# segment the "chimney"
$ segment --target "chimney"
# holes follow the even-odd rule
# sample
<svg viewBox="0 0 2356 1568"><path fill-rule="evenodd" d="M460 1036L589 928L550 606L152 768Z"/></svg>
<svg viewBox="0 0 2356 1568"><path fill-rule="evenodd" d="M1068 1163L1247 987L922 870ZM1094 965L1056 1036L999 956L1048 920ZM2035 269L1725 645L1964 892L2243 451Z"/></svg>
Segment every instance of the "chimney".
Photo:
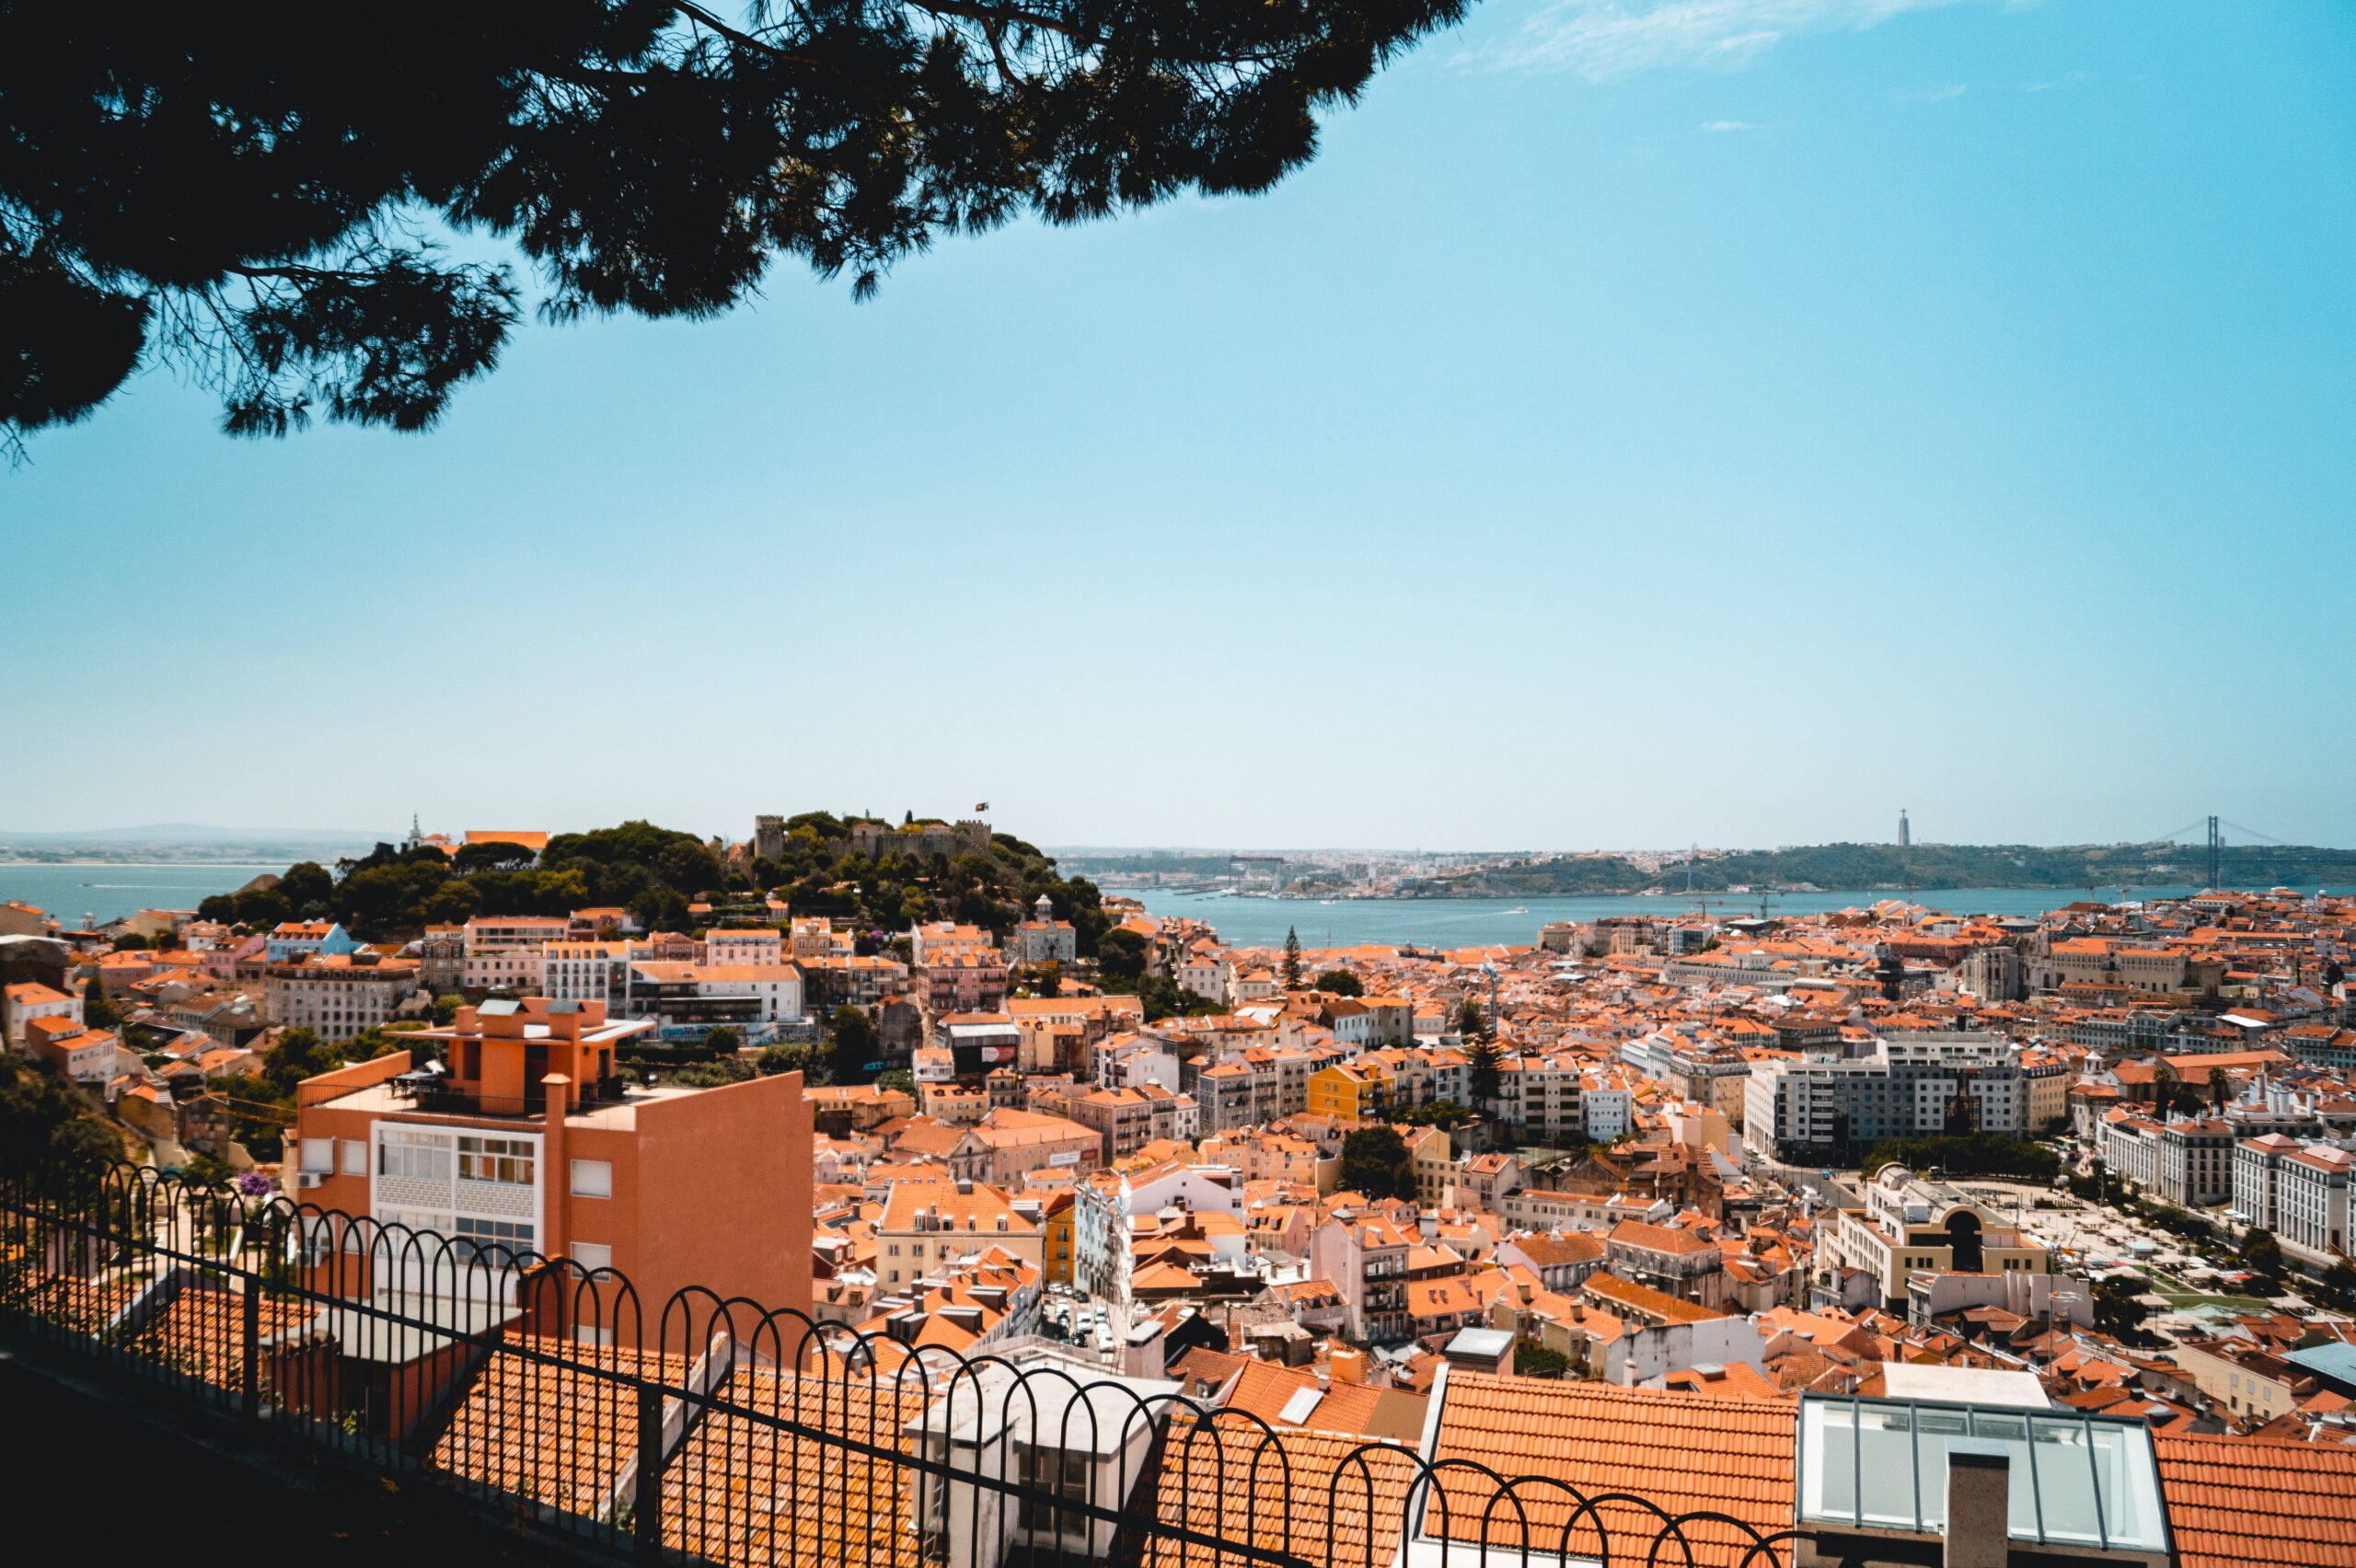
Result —
<svg viewBox="0 0 2356 1568"><path fill-rule="evenodd" d="M546 1233L541 1241L542 1255L551 1261L570 1256L568 1198L571 1189L569 1160L566 1152L566 1113L570 1078L552 1072L540 1080L545 1094L543 1166L540 1173Z"/></svg>
<svg viewBox="0 0 2356 1568"><path fill-rule="evenodd" d="M1166 1346L1161 1323L1157 1320L1149 1319L1129 1330L1124 1347L1122 1369L1125 1376L1145 1378L1161 1378L1166 1372Z"/></svg>
<svg viewBox="0 0 2356 1568"><path fill-rule="evenodd" d="M2007 1568L2009 1554L2009 1453L2002 1444L1985 1439L1952 1438L1947 1445L1946 1525L1943 1568Z"/></svg>

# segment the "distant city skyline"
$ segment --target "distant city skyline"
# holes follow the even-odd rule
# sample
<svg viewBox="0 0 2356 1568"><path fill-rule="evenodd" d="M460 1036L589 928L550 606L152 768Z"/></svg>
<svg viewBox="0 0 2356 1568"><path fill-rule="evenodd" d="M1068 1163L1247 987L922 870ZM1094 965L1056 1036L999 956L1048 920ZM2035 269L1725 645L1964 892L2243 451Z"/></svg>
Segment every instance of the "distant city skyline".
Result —
<svg viewBox="0 0 2356 1568"><path fill-rule="evenodd" d="M741 835L755 810L994 802L994 817L1038 843L1770 846L1889 839L1902 804L1921 842L2065 844L2142 839L2215 811L2293 844L2356 845L2356 743L2332 698L2356 557L2356 7L2116 0L1720 0L1483 5L1327 121L1318 161L1260 200L1190 201L1062 233L1023 224L911 259L869 302L781 271L756 306L711 322L532 324L426 436L320 429L279 444L221 437L215 392L146 375L86 424L41 433L0 484L0 581L11 584L12 740L0 765L0 822L26 831L157 820L590 824L631 816Z"/></svg>

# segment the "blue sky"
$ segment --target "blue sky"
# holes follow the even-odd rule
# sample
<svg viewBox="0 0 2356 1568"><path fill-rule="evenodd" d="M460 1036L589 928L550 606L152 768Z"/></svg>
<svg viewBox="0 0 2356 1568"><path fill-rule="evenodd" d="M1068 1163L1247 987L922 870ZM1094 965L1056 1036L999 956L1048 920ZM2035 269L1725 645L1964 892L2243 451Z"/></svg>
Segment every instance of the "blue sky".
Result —
<svg viewBox="0 0 2356 1568"><path fill-rule="evenodd" d="M872 303L781 267L756 305L714 323L531 326L427 437L323 431L265 444L218 436L214 401L156 373L0 478L0 580L11 583L11 754L0 760L0 830L181 821L350 827L590 824L629 815L741 836L762 809L993 810L1040 842L1561 847L1766 844L1888 836L1903 805L1926 840L2052 842L2144 837L2215 811L2286 840L2356 844L2344 650L2356 475L2356 9L2326 1L1491 0L1330 121L1319 161L1263 199L1176 204L1077 231L1018 225L905 263Z"/></svg>

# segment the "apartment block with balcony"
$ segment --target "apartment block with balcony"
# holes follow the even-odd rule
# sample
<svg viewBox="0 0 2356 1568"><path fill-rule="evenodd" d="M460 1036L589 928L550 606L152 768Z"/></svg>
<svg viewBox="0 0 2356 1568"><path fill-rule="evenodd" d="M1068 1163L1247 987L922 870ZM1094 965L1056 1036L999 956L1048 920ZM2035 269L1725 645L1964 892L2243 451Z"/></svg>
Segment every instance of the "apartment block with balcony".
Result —
<svg viewBox="0 0 2356 1568"><path fill-rule="evenodd" d="M648 1336L671 1293L697 1285L777 1309L809 1309L814 1167L812 1127L798 1073L707 1090L630 1088L615 1073L614 1047L648 1024L610 1019L601 1002L566 1003L534 997L461 1009L450 1026L417 1036L447 1055L432 1065L399 1052L303 1081L288 1148L298 1196L306 1205L452 1238L457 1259L478 1255L495 1265L533 1255L568 1258L584 1269L617 1268L633 1281ZM458 1286L444 1273L360 1283L364 1289L445 1295Z"/></svg>
<svg viewBox="0 0 2356 1568"><path fill-rule="evenodd" d="M1405 1290L1408 1254L1418 1239L1389 1219L1370 1215L1337 1216L1311 1232L1310 1259L1312 1276L1330 1282L1344 1297L1345 1331L1353 1337L1369 1343L1392 1343L1409 1337L1413 1331Z"/></svg>

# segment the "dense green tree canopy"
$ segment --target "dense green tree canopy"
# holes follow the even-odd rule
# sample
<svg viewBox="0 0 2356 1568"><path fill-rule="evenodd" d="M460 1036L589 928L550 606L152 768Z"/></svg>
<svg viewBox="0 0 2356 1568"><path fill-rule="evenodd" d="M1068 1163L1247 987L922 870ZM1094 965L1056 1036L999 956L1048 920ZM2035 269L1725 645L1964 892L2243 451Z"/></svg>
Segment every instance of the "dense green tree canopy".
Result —
<svg viewBox="0 0 2356 1568"><path fill-rule="evenodd" d="M334 918L364 940L414 936L429 923L458 924L476 915L563 915L585 907L626 907L651 929L689 930L692 902L711 901L714 921L767 922L768 894L783 897L796 913L846 919L873 934L869 950L913 921L953 917L1006 936L1044 894L1057 918L1071 922L1080 955L1092 957L1109 925L1098 889L1084 879L1065 879L1043 852L1011 835L994 834L981 850L950 857L888 848L876 858L851 848L847 823L824 813L794 818L781 859L728 864L709 841L638 820L592 832L553 835L533 866L514 870L513 853L448 856L429 846L409 850L380 843L368 855L339 865L340 877L309 861L294 866L272 886L208 898L199 907L204 917L261 928L295 917ZM1136 941L1135 963L1143 969L1144 944Z"/></svg>
<svg viewBox="0 0 2356 1568"><path fill-rule="evenodd" d="M743 299L780 255L870 293L892 263L944 234L986 230L1024 212L1067 225L1179 194L1261 191L1314 155L1318 109L1352 99L1391 55L1461 15L1469 0L808 0L730 18L691 0L565 0L515 8L413 0L364 40L285 0L138 11L0 0L0 436L82 417L147 358L167 356L221 386L232 433L283 433L317 417L415 431L436 420L457 385L494 364L525 295L510 264L453 259L429 238L434 225L498 236L539 274L544 316L711 317Z"/></svg>
<svg viewBox="0 0 2356 1568"><path fill-rule="evenodd" d="M1413 1172L1403 1139L1396 1128L1381 1124L1355 1129L1345 1136L1338 1175L1341 1190L1361 1193L1371 1199L1415 1198L1415 1193Z"/></svg>

